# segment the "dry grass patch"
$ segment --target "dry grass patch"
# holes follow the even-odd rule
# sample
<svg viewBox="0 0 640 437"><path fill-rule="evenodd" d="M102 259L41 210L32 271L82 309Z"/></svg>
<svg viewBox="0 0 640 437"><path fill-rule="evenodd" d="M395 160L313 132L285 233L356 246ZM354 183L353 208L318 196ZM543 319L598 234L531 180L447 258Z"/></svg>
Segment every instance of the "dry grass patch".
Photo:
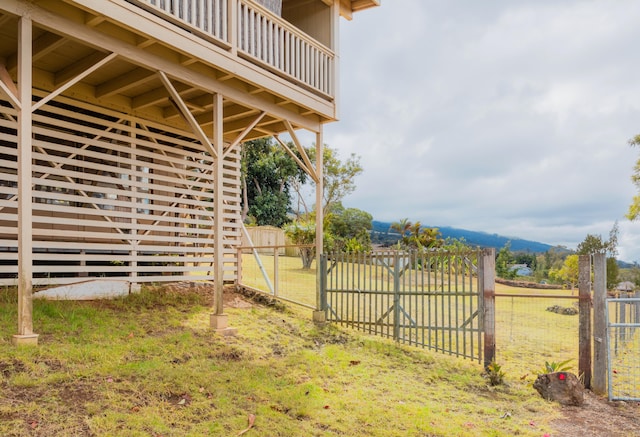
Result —
<svg viewBox="0 0 640 437"><path fill-rule="evenodd" d="M42 340L37 348L14 348L9 342L16 325L14 290L4 290L0 302L0 435L163 436L235 435L247 427L249 415L255 415L255 423L245 436L493 436L540 436L549 431L549 423L557 414L552 405L542 400L516 376L507 374L507 386L489 387L479 364L399 346L394 343L331 326L317 327L310 320L310 311L282 310L256 305L227 309L231 323L239 330L236 337L218 337L208 330L209 301L196 293L165 293L154 290L114 301L86 302L35 302L34 319Z"/></svg>

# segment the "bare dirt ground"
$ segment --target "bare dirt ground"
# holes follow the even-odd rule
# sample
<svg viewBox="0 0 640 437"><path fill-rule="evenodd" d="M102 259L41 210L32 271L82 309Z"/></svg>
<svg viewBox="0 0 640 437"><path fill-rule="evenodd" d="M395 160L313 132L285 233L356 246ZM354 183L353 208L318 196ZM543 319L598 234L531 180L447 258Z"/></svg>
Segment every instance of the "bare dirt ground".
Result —
<svg viewBox="0 0 640 437"><path fill-rule="evenodd" d="M556 431L554 435L572 437L625 437L640 436L640 402L627 402L617 401L609 402L606 398L597 396L589 391L585 391L585 403L582 407L568 406L561 407L564 418L554 421L553 425Z"/></svg>

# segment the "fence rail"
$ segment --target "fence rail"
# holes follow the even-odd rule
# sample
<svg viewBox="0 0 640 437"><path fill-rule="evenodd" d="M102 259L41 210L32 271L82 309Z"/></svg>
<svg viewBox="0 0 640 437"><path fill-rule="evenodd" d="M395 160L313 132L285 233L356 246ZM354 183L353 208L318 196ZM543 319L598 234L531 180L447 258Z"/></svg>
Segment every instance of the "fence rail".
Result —
<svg viewBox="0 0 640 437"><path fill-rule="evenodd" d="M283 77L297 82L307 88L326 97L334 96L333 84L335 57L333 51L309 36L285 20L258 4L245 0L127 0L133 3L232 52L241 54L244 58L260 65Z"/></svg>
<svg viewBox="0 0 640 437"><path fill-rule="evenodd" d="M393 251L364 254L346 254L340 253L323 255L321 262L322 281L321 290L321 305L327 320L355 328L371 334L392 338L399 342L419 346L448 354L482 361L483 327L481 321L483 294L477 268L481 252L476 250L461 252L409 252Z"/></svg>

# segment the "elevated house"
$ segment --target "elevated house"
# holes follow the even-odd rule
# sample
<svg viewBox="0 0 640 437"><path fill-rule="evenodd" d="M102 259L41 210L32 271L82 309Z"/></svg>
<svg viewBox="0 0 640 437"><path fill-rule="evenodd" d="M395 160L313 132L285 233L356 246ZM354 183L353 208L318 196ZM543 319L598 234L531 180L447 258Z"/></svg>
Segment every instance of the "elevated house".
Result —
<svg viewBox="0 0 640 437"><path fill-rule="evenodd" d="M351 19L353 12L379 5L377 0L4 0L0 1L0 285L17 285L19 324L14 343L38 343L32 321L33 286L76 284L83 281L121 281L128 284L195 279L215 280L217 300L211 326L223 330L226 324L222 308L222 284L237 280L236 248L241 239L239 143L264 136L289 135L300 152L299 130L315 134L316 148L321 152L323 124L337 120L338 36L340 16ZM299 162L316 183L318 197L322 189L322 161L312 163L305 155Z"/></svg>

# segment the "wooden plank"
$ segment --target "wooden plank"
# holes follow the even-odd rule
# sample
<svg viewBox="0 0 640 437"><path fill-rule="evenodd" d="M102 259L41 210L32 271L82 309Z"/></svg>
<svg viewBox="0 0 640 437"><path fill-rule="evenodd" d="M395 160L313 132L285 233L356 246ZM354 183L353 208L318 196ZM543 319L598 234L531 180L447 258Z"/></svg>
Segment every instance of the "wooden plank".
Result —
<svg viewBox="0 0 640 437"><path fill-rule="evenodd" d="M224 312L223 302L224 276L224 265L222 261L224 244L223 233L225 224L223 218L224 201L221 194L224 183L223 174L224 170L223 161L224 163L223 110L223 97L219 94L213 94L213 113L214 129L213 146L215 149L217 158L213 166L214 176L214 191L216 195L214 199L214 230L215 234L214 239L214 266L215 286L214 294L215 308L215 316L221 316Z"/></svg>
<svg viewBox="0 0 640 437"><path fill-rule="evenodd" d="M51 93L41 100L33 104L32 111L34 112L51 100L62 93L69 88L79 82L84 78L97 70L115 58L116 54L112 54L105 56L99 54L99 56L92 56L81 61L77 64L69 67L56 75L56 84L61 85L51 92Z"/></svg>
<svg viewBox="0 0 640 437"><path fill-rule="evenodd" d="M592 369L591 368L591 277L591 255L579 255L579 272L578 283L580 300L579 305L579 374L582 378L585 388L591 388Z"/></svg>
<svg viewBox="0 0 640 437"><path fill-rule="evenodd" d="M202 208L204 199L213 200L211 166L212 158L204 155L204 146L146 129L139 120L132 119L132 126L83 114L49 105L46 112L53 115L35 114L37 135L52 138L46 141L36 140L33 155L37 163L33 169L37 176L34 195L39 201L56 203L34 203L35 248L49 250L50 254L37 254L39 260L54 259L73 263L92 259L90 255L64 254L51 258L51 254L65 250L106 250L142 254L131 258L127 273L145 273L149 266L136 267L136 263L154 262L143 252L182 253L190 257L179 262L193 262L212 261L213 256L201 257L202 253L213 253L212 224L215 213ZM239 224L226 222L239 218L239 152L231 149L222 163L223 188L220 195L225 203L221 217L224 222L221 236L227 247L222 248L224 266L222 275L226 281L233 277L236 268L234 247L239 241ZM37 267L37 272L72 273L80 270L78 265L45 265ZM119 271L115 266L85 268L93 273ZM184 266L199 274L212 270L210 266ZM96 199L87 195L94 191L112 198ZM0 219L15 219L15 213L1 212ZM85 127L85 123L104 125L106 130ZM147 200L149 204L132 203L134 199ZM152 214L138 213L137 208L148 209ZM8 142L17 141L15 135L7 135ZM186 149L171 147L177 143L184 144ZM7 247L17 247L16 241L11 241ZM1 229L11 234L11 226ZM14 265L1 270L17 270ZM16 150L8 147L7 152L16 154ZM97 204L110 207L106 209L96 208ZM9 174L7 179L17 179L16 175ZM153 280L148 277L140 277L140 281ZM102 254L99 259L109 259L108 255ZM16 162L6 161L10 168ZM148 168L147 172L140 171L140 167ZM15 259L15 254L9 254L9 259ZM43 128L41 124L57 127ZM110 150L108 156L101 150ZM172 276L173 281L182 276ZM13 206L17 202L5 202ZM74 202L85 206L74 206ZM194 247L194 243L205 247Z"/></svg>
<svg viewBox="0 0 640 437"><path fill-rule="evenodd" d="M11 104L13 105L15 109L20 109L21 103L19 98L18 89L16 85L13 81L4 64L0 63L0 88L5 94L9 99Z"/></svg>
<svg viewBox="0 0 640 437"><path fill-rule="evenodd" d="M18 218L17 222L18 252L18 337L35 337L37 343L37 335L33 333L32 284L33 261L32 256L33 245L32 236L32 148L31 144L32 134L31 92L32 86L32 22L30 18L24 16L19 19L18 28L18 93L20 104L19 124L17 133L18 155L17 169L18 179Z"/></svg>
<svg viewBox="0 0 640 437"><path fill-rule="evenodd" d="M162 81L169 93L173 97L173 102L177 105L185 119L191 127L196 136L214 158L218 156L217 153L206 134L202 130L202 129L193 116L180 95L174 87L165 73L160 70L159 74Z"/></svg>
<svg viewBox="0 0 640 437"><path fill-rule="evenodd" d="M607 293L606 286L606 254L595 254L593 259L594 269L593 300L593 362L592 389L596 394L603 395L607 394L607 340L606 313L607 309L606 302L606 297Z"/></svg>
<svg viewBox="0 0 640 437"><path fill-rule="evenodd" d="M140 8L121 2L96 2L92 0L76 0L75 2L106 16L130 28L139 30L159 41L172 41L182 53L187 53L206 62L215 59L216 66L226 71L232 71L264 89L271 90L277 94L288 95L295 101L325 116L331 117L334 111L333 104L324 99L303 91L300 87L267 74L263 68L247 62L212 44L187 33L163 20L153 20ZM86 27L80 26L64 17L34 6L30 12L33 19L41 26L55 33L61 33L60 29L64 29L64 34L71 38L85 42L107 51L116 53L136 65L163 72L184 82L212 93L219 93L236 102L262 110L281 118L292 120L297 125L315 132L321 126L317 117L307 117L284 109L264 98L250 94L217 80L211 76L186 68L167 59ZM15 0L7 0L6 10L20 9L20 3Z"/></svg>
<svg viewBox="0 0 640 437"><path fill-rule="evenodd" d="M484 322L481 328L484 332L484 351L483 355L485 369L495 360L496 344L495 315L495 249L482 250L479 262L478 274L481 288L484 316L483 318Z"/></svg>
<svg viewBox="0 0 640 437"><path fill-rule="evenodd" d="M315 241L315 245L316 257L320 257L324 252L324 233L323 226L324 220L323 195L324 190L323 153L324 143L322 129L316 135L316 166L315 171L316 193L316 211L315 230L316 234ZM322 307L319 272L316 272L316 311L320 311ZM317 270L321 263L316 263ZM307 156L306 161L309 166L309 160ZM287 124L287 128L290 129L290 124ZM306 156L305 152L302 157Z"/></svg>

